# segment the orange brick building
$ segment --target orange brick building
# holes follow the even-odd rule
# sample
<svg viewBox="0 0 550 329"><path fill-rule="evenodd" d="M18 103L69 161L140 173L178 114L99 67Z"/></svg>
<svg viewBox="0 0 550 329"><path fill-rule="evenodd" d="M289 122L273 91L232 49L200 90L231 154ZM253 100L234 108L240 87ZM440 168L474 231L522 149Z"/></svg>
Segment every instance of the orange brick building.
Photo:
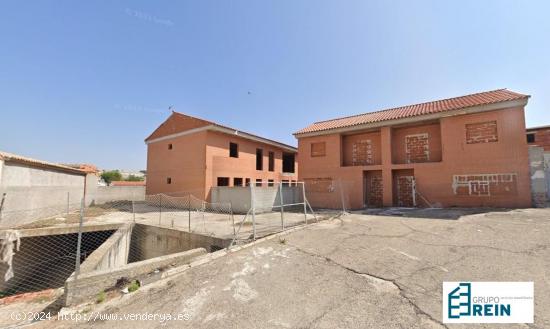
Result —
<svg viewBox="0 0 550 329"><path fill-rule="evenodd" d="M210 200L210 187L215 186L245 186L252 183L268 185L273 182L295 182L297 178L296 149L291 146L201 119L179 113L174 111L145 141L147 145L147 169L146 194L162 193L177 194L191 193L202 200Z"/></svg>
<svg viewBox="0 0 550 329"><path fill-rule="evenodd" d="M529 96L503 89L363 114L315 123L295 133L298 142L300 174L298 179L306 181L306 186L328 186L335 181L342 182L352 208L391 206L469 206L530 207L531 201L528 150L525 135L524 108L528 101ZM324 200L310 200L316 206L323 206Z"/></svg>
<svg viewBox="0 0 550 329"><path fill-rule="evenodd" d="M533 145L543 147L545 152L550 152L550 126L542 126L540 127L534 127L526 129L527 135L527 141L529 145Z"/></svg>

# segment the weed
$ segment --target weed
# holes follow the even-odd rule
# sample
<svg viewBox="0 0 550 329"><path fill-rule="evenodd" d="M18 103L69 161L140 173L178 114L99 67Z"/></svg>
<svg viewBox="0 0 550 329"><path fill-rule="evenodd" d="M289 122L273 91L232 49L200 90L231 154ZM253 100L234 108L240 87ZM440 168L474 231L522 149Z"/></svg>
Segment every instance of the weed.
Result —
<svg viewBox="0 0 550 329"><path fill-rule="evenodd" d="M137 280L133 280L135 281L132 281L128 287L128 292L133 292L139 289L140 287L140 285L138 281Z"/></svg>
<svg viewBox="0 0 550 329"><path fill-rule="evenodd" d="M105 291L101 291L98 295L96 299L96 303L99 303L97 304L104 302L106 298L106 294Z"/></svg>

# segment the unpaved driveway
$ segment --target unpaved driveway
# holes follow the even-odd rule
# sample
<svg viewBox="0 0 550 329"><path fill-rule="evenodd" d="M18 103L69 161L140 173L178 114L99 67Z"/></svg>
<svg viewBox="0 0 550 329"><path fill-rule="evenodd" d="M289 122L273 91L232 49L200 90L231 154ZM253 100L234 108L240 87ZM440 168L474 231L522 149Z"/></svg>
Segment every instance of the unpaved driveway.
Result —
<svg viewBox="0 0 550 329"><path fill-rule="evenodd" d="M158 321L111 321L81 322L82 327L115 328L323 328L441 328L441 287L443 281L535 281L535 324L530 328L550 328L550 210L529 209L466 216L456 220L423 219L353 215L311 226L278 239L270 240L225 256L198 267L194 267L163 284L154 284L122 299L88 309L87 315L99 310L104 313L128 314L149 312L154 313L186 314L191 320L162 323ZM76 323L69 321L56 321L55 326L73 327ZM526 325L511 325L506 328L526 328ZM490 325L475 325L476 328L495 328ZM466 328L466 325L447 325L452 328ZM52 326L51 321L37 326Z"/></svg>

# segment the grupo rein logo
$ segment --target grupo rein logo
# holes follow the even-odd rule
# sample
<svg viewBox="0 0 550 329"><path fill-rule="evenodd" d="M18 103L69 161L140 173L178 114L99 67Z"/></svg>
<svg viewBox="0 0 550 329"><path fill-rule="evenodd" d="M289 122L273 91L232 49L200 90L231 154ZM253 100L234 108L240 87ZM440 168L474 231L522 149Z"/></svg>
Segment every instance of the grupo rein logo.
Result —
<svg viewBox="0 0 550 329"><path fill-rule="evenodd" d="M533 323L534 319L534 287L533 282L443 282L443 323Z"/></svg>

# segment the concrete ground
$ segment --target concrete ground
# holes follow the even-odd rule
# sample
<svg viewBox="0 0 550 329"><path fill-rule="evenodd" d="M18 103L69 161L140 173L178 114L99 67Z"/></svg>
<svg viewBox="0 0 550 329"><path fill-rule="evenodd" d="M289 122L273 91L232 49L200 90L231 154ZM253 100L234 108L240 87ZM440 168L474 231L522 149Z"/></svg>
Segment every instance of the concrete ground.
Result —
<svg viewBox="0 0 550 329"><path fill-rule="evenodd" d="M192 268L169 280L144 287L132 294L100 304L86 307L81 314L95 316L96 312L120 315L151 313L181 315L189 320L162 323L158 320L146 321L96 321L76 323L70 320L37 323L37 327L61 327L134 328L367 328L442 328L442 281L535 281L535 323L530 325L507 325L506 328L550 328L550 209L527 209L469 215L453 220L362 215L354 214L312 225L284 236L260 243ZM446 325L450 328L500 328L504 325Z"/></svg>
<svg viewBox="0 0 550 329"><path fill-rule="evenodd" d="M248 239L253 233L252 216L248 215L239 232L240 223L245 219L245 215L241 214L218 213L169 209L164 209L160 214L158 210L152 211L138 211L135 215L130 212L122 211L116 211L108 212L99 216L88 219L88 222L126 222L135 220L140 223L170 227L174 227L178 229L188 231L189 229L189 218L191 223L191 232L219 237L220 238L234 238L234 233L238 233L238 239ZM268 235L282 230L281 216L280 212L268 212L256 214L256 231L257 237ZM283 214L285 227L291 227L305 223L305 217L303 212L290 212L288 211ZM309 222L315 221L315 216L308 212L307 218ZM318 215L323 218L323 213Z"/></svg>
<svg viewBox="0 0 550 329"><path fill-rule="evenodd" d="M226 239L233 238L236 233L239 240L247 240L253 236L252 216L248 215L239 231L240 223L245 219L245 214L232 214L228 211L221 210L215 211L200 211L175 208L164 208L159 212L159 208L142 204L136 204L133 213L131 203L124 201L117 203L87 207L84 213L84 223L122 223L134 221L145 224L176 228L182 230L189 231L200 234L213 236ZM256 225L256 236L260 237L275 233L282 230L281 212L277 211L257 213L255 217ZM73 212L65 215L47 218L22 225L17 229L61 227L71 224L78 224L80 220L79 212ZM283 215L285 228L291 227L305 223L305 217L302 208L292 207L295 209L286 209ZM319 212L314 215L308 210L307 218L308 222L324 219L335 216L339 211L329 210Z"/></svg>

